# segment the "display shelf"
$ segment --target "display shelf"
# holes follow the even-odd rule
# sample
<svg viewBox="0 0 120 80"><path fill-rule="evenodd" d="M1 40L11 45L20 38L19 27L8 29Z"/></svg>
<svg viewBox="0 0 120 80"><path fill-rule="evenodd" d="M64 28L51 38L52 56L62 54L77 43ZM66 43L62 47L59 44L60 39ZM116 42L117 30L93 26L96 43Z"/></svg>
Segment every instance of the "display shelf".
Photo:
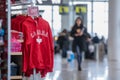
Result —
<svg viewBox="0 0 120 80"><path fill-rule="evenodd" d="M27 5L31 5L33 3L29 2L21 3L22 2L18 1L14 4L11 4L11 6L16 6Z"/></svg>
<svg viewBox="0 0 120 80"><path fill-rule="evenodd" d="M11 55L17 55L15 56L19 55L18 56L23 54L21 53L23 52L12 52Z"/></svg>
<svg viewBox="0 0 120 80"><path fill-rule="evenodd" d="M21 39L22 40L16 40L19 41L21 43L25 41Z"/></svg>
<svg viewBox="0 0 120 80"><path fill-rule="evenodd" d="M22 80L22 76L11 76L11 80L16 80L21 79Z"/></svg>
<svg viewBox="0 0 120 80"><path fill-rule="evenodd" d="M23 33L15 30L11 30L11 32L18 33Z"/></svg>
<svg viewBox="0 0 120 80"><path fill-rule="evenodd" d="M23 33L15 30L11 30L11 32L21 34ZM21 42L21 43L25 41L22 39L17 39L17 41Z"/></svg>

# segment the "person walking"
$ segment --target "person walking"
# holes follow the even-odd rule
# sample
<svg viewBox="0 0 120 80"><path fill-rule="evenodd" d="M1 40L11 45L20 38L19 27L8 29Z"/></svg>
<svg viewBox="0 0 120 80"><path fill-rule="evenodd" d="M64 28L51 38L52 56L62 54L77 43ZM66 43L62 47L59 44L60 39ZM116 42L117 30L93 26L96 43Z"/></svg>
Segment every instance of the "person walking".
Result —
<svg viewBox="0 0 120 80"><path fill-rule="evenodd" d="M68 32L65 28L59 35L57 42L59 44L60 48L62 51L62 58L66 58L67 56L67 50L69 50L69 37L68 39L69 35Z"/></svg>
<svg viewBox="0 0 120 80"><path fill-rule="evenodd" d="M72 43L72 50L75 54L76 52L78 65L78 70L81 71L82 69L81 68L82 58L82 54L83 50L84 52L88 49L87 48L86 40L88 40L88 36L87 29L83 26L83 22L81 18L79 17L77 17L75 21L74 27L73 25L71 32L71 35L74 39Z"/></svg>

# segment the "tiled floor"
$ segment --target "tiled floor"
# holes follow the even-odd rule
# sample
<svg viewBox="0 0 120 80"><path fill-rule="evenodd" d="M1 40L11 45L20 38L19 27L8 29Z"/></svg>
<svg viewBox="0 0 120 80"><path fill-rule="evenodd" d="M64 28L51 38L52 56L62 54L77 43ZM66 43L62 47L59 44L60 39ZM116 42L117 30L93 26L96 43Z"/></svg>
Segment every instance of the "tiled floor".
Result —
<svg viewBox="0 0 120 80"><path fill-rule="evenodd" d="M77 64L75 59L73 62L68 62L67 59L63 59L59 56L61 55L55 55L55 63L54 72L47 75L45 79L43 80L109 80L107 79L108 77L108 70L107 61L106 57L103 61L96 62L98 61L92 60L84 60L82 66L82 71L78 71L77 68Z"/></svg>

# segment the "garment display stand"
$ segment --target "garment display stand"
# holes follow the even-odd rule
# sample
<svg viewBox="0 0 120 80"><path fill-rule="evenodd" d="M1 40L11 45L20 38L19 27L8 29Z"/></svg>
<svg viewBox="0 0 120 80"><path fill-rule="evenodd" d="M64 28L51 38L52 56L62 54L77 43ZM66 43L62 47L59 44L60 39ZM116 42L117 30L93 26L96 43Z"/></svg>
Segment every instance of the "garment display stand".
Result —
<svg viewBox="0 0 120 80"><path fill-rule="evenodd" d="M8 75L6 76L8 76L7 80L11 80L11 73L10 75L11 71L11 66L10 68L11 64L10 66L11 60L11 0L7 0L7 3L8 7L7 5L7 10L8 14L7 12L7 17L8 21L7 19L8 23L7 21L8 25ZM36 69L33 69L33 80L36 80ZM35 6L36 2L36 0L34 0L34 3L32 0L31 6ZM21 5L20 3L19 5ZM28 3L27 2L27 4L28 4ZM15 6L16 6L16 5L15 4ZM24 77L24 76L23 75L23 77ZM40 80L40 79L39 78L39 80Z"/></svg>
<svg viewBox="0 0 120 80"><path fill-rule="evenodd" d="M36 69L33 69L33 80L36 80Z"/></svg>
<svg viewBox="0 0 120 80"><path fill-rule="evenodd" d="M26 8L27 12L27 14L23 11L18 12L18 7L19 6L15 6L14 8L14 4L11 4L11 0L8 0L6 4L7 4L7 8L6 10L8 14L8 52L8 79L6 80L22 80L29 79L29 78L33 80L43 80L45 76L46 76L48 72L52 72L53 71L54 61L54 43L52 34L52 30L49 24L49 22L41 17L39 17L39 7L34 4L36 4L36 0L34 0L30 2L32 4L28 5L22 5L20 2L21 6L19 8ZM14 13L12 13L13 8L14 9L16 9L16 12ZM20 42L21 38L23 42L23 43ZM15 30L17 33L11 31ZM16 43L15 40L12 39L16 39ZM16 5L18 4L16 3L15 3ZM10 15L12 14L13 16ZM19 33L22 32L21 34ZM13 45L15 44L16 46ZM22 45L22 50L21 48ZM18 13L16 13L17 11ZM17 47L18 45L18 49ZM23 55L22 53L23 51ZM23 70L23 74L22 72Z"/></svg>
<svg viewBox="0 0 120 80"><path fill-rule="evenodd" d="M10 51L11 47L11 0L7 0L8 4L7 2L8 6L7 7L8 14L7 12L7 17L8 21L7 19L8 23L8 80L10 80L10 75L11 71L10 68L11 64L10 66L11 60L11 49Z"/></svg>

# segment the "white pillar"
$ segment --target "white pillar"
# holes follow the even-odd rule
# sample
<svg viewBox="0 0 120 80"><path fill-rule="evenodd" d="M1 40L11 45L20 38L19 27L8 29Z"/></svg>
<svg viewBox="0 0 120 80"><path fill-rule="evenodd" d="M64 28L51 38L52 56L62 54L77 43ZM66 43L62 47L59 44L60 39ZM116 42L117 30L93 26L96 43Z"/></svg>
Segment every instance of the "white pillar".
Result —
<svg viewBox="0 0 120 80"><path fill-rule="evenodd" d="M109 72L109 77L110 79L108 80L119 80L120 68L120 9L119 11L120 7L120 0L109 0L109 32L108 36L109 34L108 39L108 58ZM114 75L115 75L114 77L110 77Z"/></svg>
<svg viewBox="0 0 120 80"><path fill-rule="evenodd" d="M68 30L70 30L70 32L73 26L75 21L74 20L75 16L74 12L75 14L74 9L73 1L75 0L70 0L68 1L72 3L70 4L69 5L69 25Z"/></svg>
<svg viewBox="0 0 120 80"><path fill-rule="evenodd" d="M69 14L65 15L62 15L61 19L62 27L62 31L64 29L68 29L69 25ZM68 4L69 2L69 0L63 0L63 4Z"/></svg>
<svg viewBox="0 0 120 80"><path fill-rule="evenodd" d="M114 61L120 62L120 9L119 11L120 7L120 0L109 0L109 31L108 46L108 52L110 62L111 60Z"/></svg>
<svg viewBox="0 0 120 80"><path fill-rule="evenodd" d="M66 29L70 31L72 26L73 26L74 22L73 20L74 16L74 12L73 14L74 10L72 5L73 4L69 5L69 14L65 15L62 15L62 21L61 19L62 25L62 29ZM63 4L70 4L68 3L74 1L72 0L63 0Z"/></svg>

